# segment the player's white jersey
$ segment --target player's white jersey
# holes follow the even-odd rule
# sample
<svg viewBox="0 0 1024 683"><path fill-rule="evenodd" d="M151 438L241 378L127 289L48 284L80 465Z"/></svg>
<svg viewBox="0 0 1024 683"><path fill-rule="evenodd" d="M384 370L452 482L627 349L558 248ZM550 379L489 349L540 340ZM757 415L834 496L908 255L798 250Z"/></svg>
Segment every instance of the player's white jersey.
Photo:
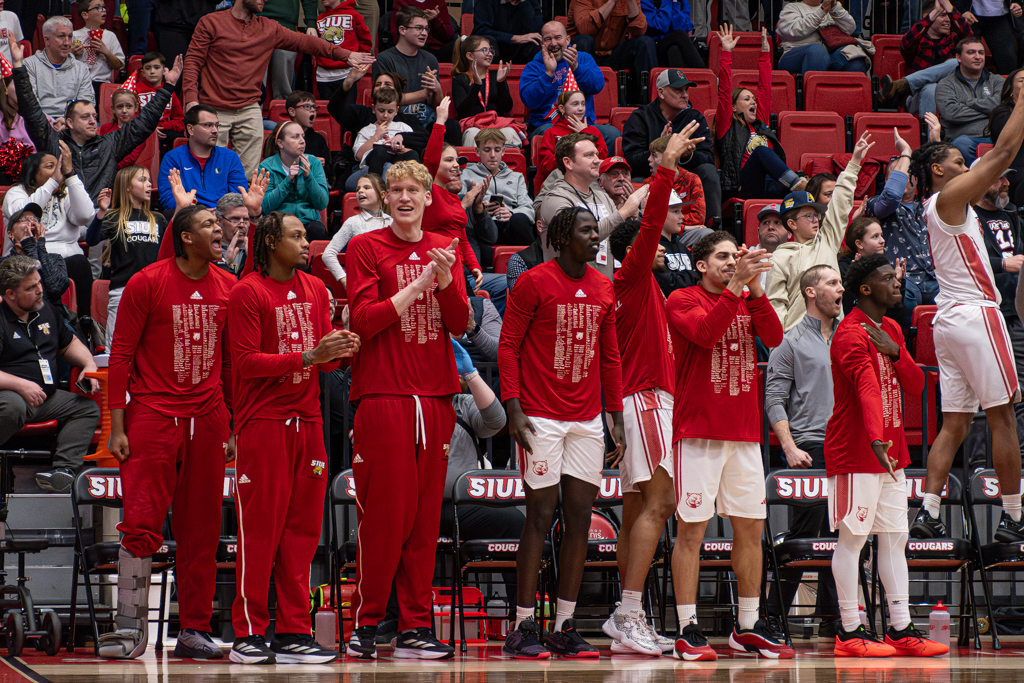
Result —
<svg viewBox="0 0 1024 683"><path fill-rule="evenodd" d="M967 206L967 220L962 226L949 226L938 217L935 200L937 194L925 200L923 216L928 230L929 246L936 279L940 288L936 300L938 317L955 305L971 305L997 308L1001 302L1001 296L994 283L994 279L978 217L973 207Z"/></svg>

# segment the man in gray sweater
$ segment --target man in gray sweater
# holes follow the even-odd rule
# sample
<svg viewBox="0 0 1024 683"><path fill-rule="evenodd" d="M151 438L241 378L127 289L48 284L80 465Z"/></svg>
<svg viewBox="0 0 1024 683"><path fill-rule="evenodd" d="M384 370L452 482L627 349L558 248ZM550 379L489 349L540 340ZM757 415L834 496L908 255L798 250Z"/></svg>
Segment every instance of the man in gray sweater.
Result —
<svg viewBox="0 0 1024 683"><path fill-rule="evenodd" d="M968 166L975 160L978 143L991 143L992 139L986 135L990 113L999 103L1004 77L987 71L984 67L986 56L984 45L979 37L971 36L961 40L957 46L957 69L939 81L935 91L937 113L948 140L959 150Z"/></svg>
<svg viewBox="0 0 1024 683"><path fill-rule="evenodd" d="M770 355L766 377L765 409L769 421L781 445L788 466L793 469L825 469L824 442L827 423L832 414L834 401L831 370L830 343L840 314L843 289L839 273L828 265L814 265L802 274L800 284L807 311L801 321L786 333L781 344ZM794 508L788 536L810 538L836 535L830 531L826 508L822 506L813 508ZM818 635L834 635L834 625L825 626L831 616L833 621L839 614L835 585L830 573L821 572L816 611L824 617ZM788 614L803 573L801 569L780 571L782 586L781 602L773 584L768 603L769 613L780 618Z"/></svg>
<svg viewBox="0 0 1024 683"><path fill-rule="evenodd" d="M25 59L24 63L29 75L32 88L36 94L43 112L51 119L63 118L66 105L73 100L86 101L95 104L95 93L88 67L70 55L73 27L70 19L63 16L54 16L46 20L42 27L44 49Z"/></svg>

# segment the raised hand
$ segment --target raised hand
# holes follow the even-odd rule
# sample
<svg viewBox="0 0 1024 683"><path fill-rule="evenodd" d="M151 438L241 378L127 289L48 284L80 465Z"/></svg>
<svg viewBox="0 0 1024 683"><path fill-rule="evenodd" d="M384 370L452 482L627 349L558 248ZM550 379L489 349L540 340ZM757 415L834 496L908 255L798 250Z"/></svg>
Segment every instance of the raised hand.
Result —
<svg viewBox="0 0 1024 683"><path fill-rule="evenodd" d="M635 191L628 197L619 210L620 215L625 218L636 215L642 202L646 200L649 194L650 186L644 185Z"/></svg>
<svg viewBox="0 0 1024 683"><path fill-rule="evenodd" d="M101 219L110 206L112 197L112 191L109 187L101 190L97 197L96 204L98 210L97 214Z"/></svg>
<svg viewBox="0 0 1024 683"><path fill-rule="evenodd" d="M768 37L766 27L762 26L762 52L771 52L771 42Z"/></svg>
<svg viewBox="0 0 1024 683"><path fill-rule="evenodd" d="M741 292L743 287L751 283L756 279L759 281L760 275L769 271L772 266L769 253L765 249L750 250L742 246L739 251L735 271L729 283L728 288L738 295L737 289Z"/></svg>
<svg viewBox="0 0 1024 683"><path fill-rule="evenodd" d="M722 30L718 31L718 34L722 44L722 49L728 52L732 52L738 42L739 38L738 36L734 36L732 26L728 24L722 24Z"/></svg>
<svg viewBox="0 0 1024 683"><path fill-rule="evenodd" d="M678 159L679 159L692 153L698 143L702 142L706 138L702 137L692 139L689 137L699 129L699 124L695 121L691 121L677 134L672 135L669 140L666 150L662 157L661 165L671 170L675 170Z"/></svg>
<svg viewBox="0 0 1024 683"><path fill-rule="evenodd" d="M436 108L436 122L440 125L444 125L448 119L451 100L450 96L445 96L441 101Z"/></svg>
<svg viewBox="0 0 1024 683"><path fill-rule="evenodd" d="M855 145L851 160L851 162L855 163L859 166L862 164L870 149L875 143L870 140L871 136L871 133L866 131L860 138Z"/></svg>
<svg viewBox="0 0 1024 683"><path fill-rule="evenodd" d="M571 70L574 71L578 68L578 51L576 47L570 44L563 52L563 56L566 60Z"/></svg>
<svg viewBox="0 0 1024 683"><path fill-rule="evenodd" d="M364 70L375 62L375 58L371 55L366 53L353 52L349 56L347 60L350 65L354 67L363 67Z"/></svg>
<svg viewBox="0 0 1024 683"><path fill-rule="evenodd" d="M899 155L911 155L912 149L908 143L899 135L898 129L894 127L893 130L895 147Z"/></svg>
<svg viewBox="0 0 1024 683"><path fill-rule="evenodd" d="M9 40L9 47L12 57L11 61L13 67L17 68L23 65L24 50L18 42L13 40Z"/></svg>
<svg viewBox="0 0 1024 683"><path fill-rule="evenodd" d="M186 191L181 180L180 171L176 168L172 168L168 174L168 179L176 205L176 211L192 205L195 203L196 190Z"/></svg>
<svg viewBox="0 0 1024 683"><path fill-rule="evenodd" d="M444 249L435 248L428 251L428 255L431 259L437 280L439 289L443 289L449 285L452 281L451 269L456 260L456 251L459 240L454 237L449 247Z"/></svg>
<svg viewBox="0 0 1024 683"><path fill-rule="evenodd" d="M931 142L937 142L941 140L941 124L937 116L931 112L925 112L924 117L925 123L928 129L928 140Z"/></svg>
<svg viewBox="0 0 1024 683"><path fill-rule="evenodd" d="M897 259L894 269L895 273L895 277L897 280L902 282L906 272L906 257L901 259Z"/></svg>
<svg viewBox="0 0 1024 683"><path fill-rule="evenodd" d="M541 52L544 65L548 77L554 77L557 67L557 62L553 54L549 50L542 48Z"/></svg>
<svg viewBox="0 0 1024 683"><path fill-rule="evenodd" d="M183 69L183 60L180 54L174 60L172 68L164 73L164 82L174 87L180 77Z"/></svg>
<svg viewBox="0 0 1024 683"><path fill-rule="evenodd" d="M258 169L254 175L248 189L243 186L238 186L238 190L249 213L250 217L254 218L262 215L262 204L269 181L270 174L268 170L264 169Z"/></svg>
<svg viewBox="0 0 1024 683"><path fill-rule="evenodd" d="M311 172L311 168L308 157L304 154L299 156L297 160L299 163L300 168L304 177L308 178Z"/></svg>

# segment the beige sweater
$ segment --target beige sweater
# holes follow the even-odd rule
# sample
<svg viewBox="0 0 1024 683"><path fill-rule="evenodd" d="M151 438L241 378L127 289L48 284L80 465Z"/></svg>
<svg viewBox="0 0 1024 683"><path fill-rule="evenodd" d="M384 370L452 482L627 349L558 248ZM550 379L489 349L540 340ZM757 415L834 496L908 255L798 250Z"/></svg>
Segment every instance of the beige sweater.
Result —
<svg viewBox="0 0 1024 683"><path fill-rule="evenodd" d="M800 322L806 312L806 307L799 285L802 274L813 265L824 264L838 271L837 253L844 238L853 203L855 189L860 166L851 161L839 176L822 224L814 238L807 243L788 242L781 244L772 255L773 266L767 275L766 294L786 332Z"/></svg>

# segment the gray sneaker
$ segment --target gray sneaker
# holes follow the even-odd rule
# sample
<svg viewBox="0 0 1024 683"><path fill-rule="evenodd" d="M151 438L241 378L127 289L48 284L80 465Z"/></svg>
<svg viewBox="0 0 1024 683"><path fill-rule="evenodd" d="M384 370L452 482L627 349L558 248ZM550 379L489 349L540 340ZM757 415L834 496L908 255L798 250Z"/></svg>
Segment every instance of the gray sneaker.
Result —
<svg viewBox="0 0 1024 683"><path fill-rule="evenodd" d="M54 493L67 493L71 488L75 480L75 476L72 470L65 468L57 468L48 472L40 472L35 475L35 479L37 486L45 492Z"/></svg>
<svg viewBox="0 0 1024 683"><path fill-rule="evenodd" d="M179 632L174 652L175 657L194 659L220 659L224 656L222 650L214 643L210 634L205 632L192 629L183 629Z"/></svg>

